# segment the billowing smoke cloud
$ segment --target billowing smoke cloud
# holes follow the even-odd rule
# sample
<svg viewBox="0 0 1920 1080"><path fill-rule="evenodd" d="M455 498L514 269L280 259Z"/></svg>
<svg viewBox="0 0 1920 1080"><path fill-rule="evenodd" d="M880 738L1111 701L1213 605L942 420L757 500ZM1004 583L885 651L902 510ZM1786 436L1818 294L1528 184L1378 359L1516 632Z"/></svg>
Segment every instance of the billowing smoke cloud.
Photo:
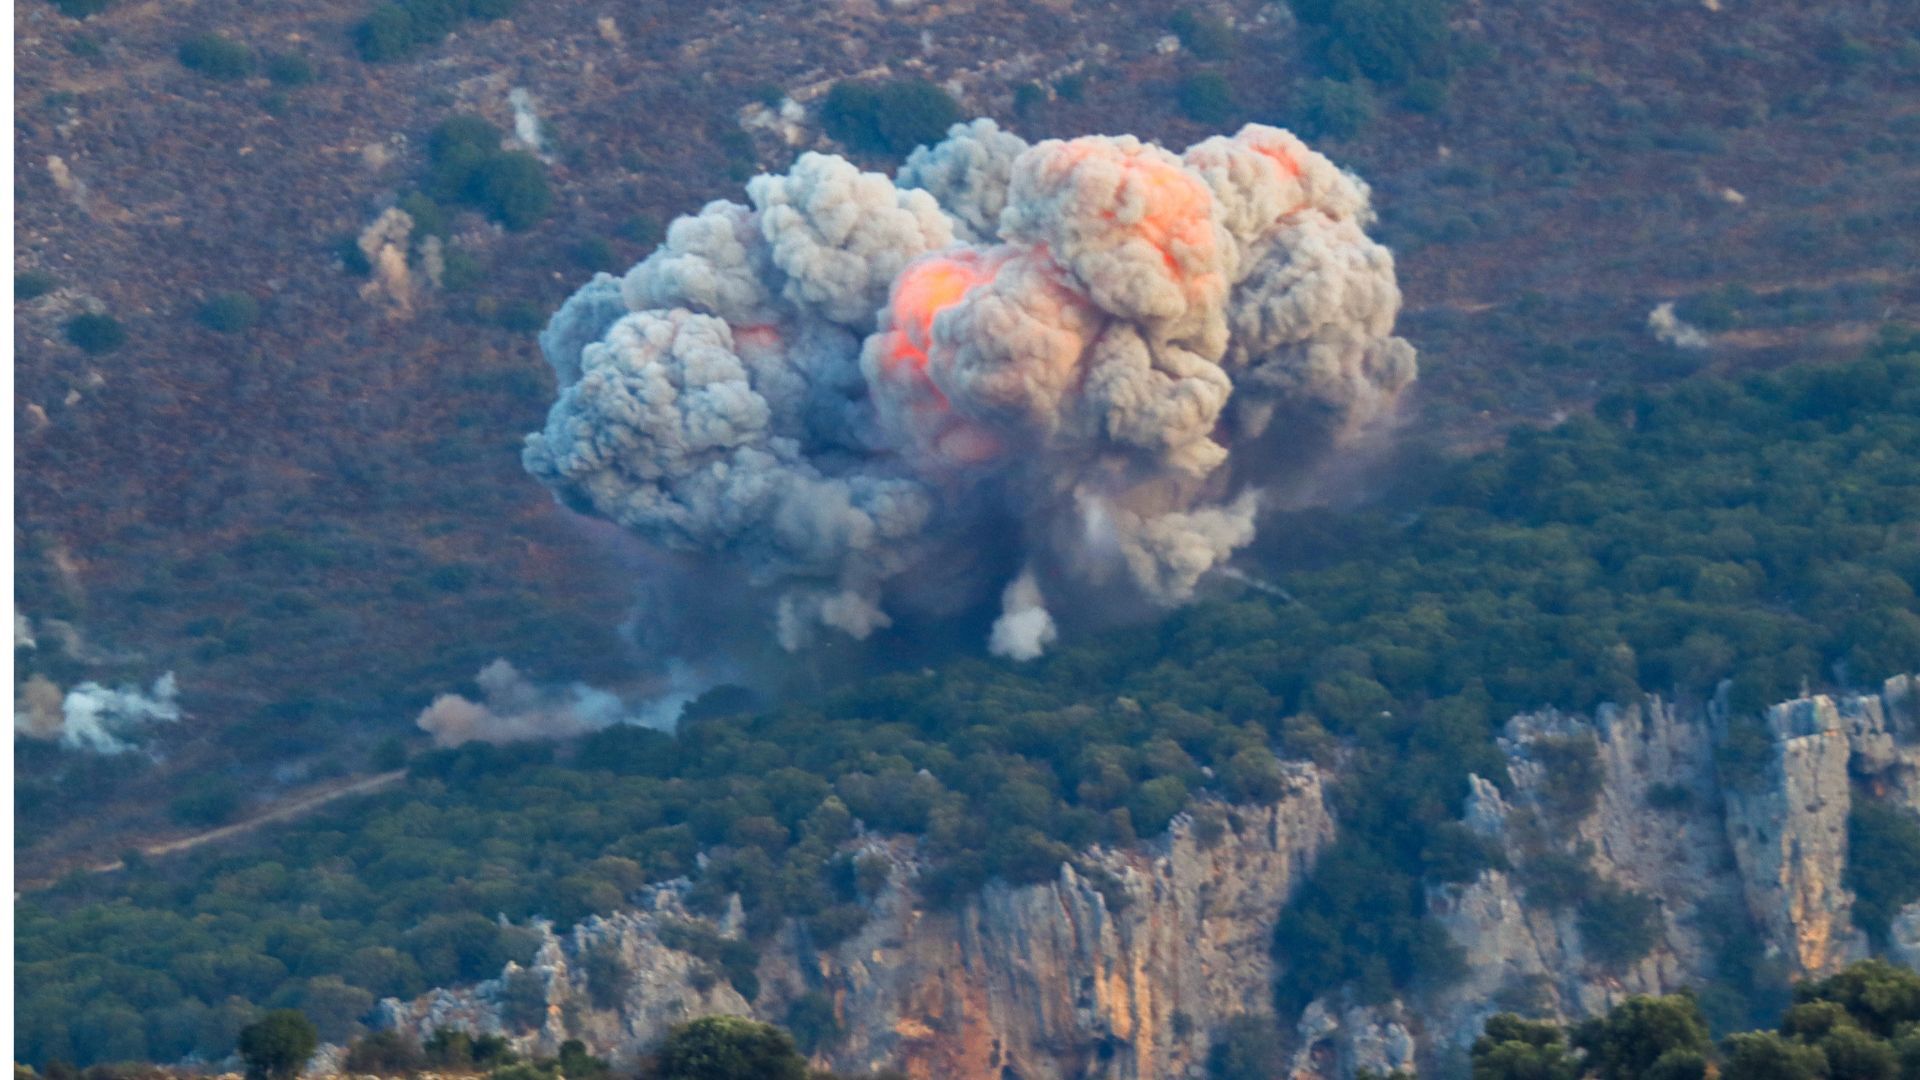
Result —
<svg viewBox="0 0 1920 1080"><path fill-rule="evenodd" d="M710 686L679 665L669 672L671 685L664 694L644 704L631 707L615 694L577 683L563 689L542 687L531 682L506 659L496 659L476 675L482 698L478 703L458 694L441 694L419 715L417 726L432 735L437 745L451 747L478 740L497 744L544 739L563 739L626 723L673 731L684 706Z"/></svg>
<svg viewBox="0 0 1920 1080"><path fill-rule="evenodd" d="M176 677L170 671L156 680L148 693L130 685L111 690L95 682L83 682L62 695L58 687L43 676L35 674L22 685L15 712L16 736L57 741L70 748L114 755L137 749L136 737L151 725L176 722L181 718Z"/></svg>
<svg viewBox="0 0 1920 1080"><path fill-rule="evenodd" d="M825 626L861 639L904 613L946 614L1001 592L1003 613L988 643L998 655L1036 657L1059 633L1042 597L1113 596L1165 607L1187 601L1201 579L1253 538L1261 483L1306 469L1388 416L1416 373L1413 348L1392 333L1400 302L1391 254L1362 231L1372 220L1368 187L1287 132L1255 124L1176 153L1125 135L1028 143L980 119L915 152L894 180L836 157L804 154L786 175L755 177L744 204L718 201L673 224L662 247L619 279L601 274L559 309L540 341L561 388L544 430L528 436L524 464L570 506L611 519L668 548L703 554L769 599L771 621L786 648L800 648Z"/></svg>

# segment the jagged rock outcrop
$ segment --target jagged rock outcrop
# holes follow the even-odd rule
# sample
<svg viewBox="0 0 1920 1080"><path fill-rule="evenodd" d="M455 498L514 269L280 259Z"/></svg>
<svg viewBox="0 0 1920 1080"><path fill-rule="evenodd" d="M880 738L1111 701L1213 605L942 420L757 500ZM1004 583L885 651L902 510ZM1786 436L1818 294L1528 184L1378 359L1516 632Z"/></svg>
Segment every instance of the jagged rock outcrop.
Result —
<svg viewBox="0 0 1920 1080"><path fill-rule="evenodd" d="M762 947L751 1001L688 941L692 925L712 944L739 931L739 915L700 921L682 907L685 883L652 889L635 910L585 921L562 936L549 930L535 962L485 984L383 1005L387 1023L420 1034L447 1025L511 1035L527 1051L551 1054L565 1038L583 1038L595 1052L628 1059L686 1017L727 1012L783 1023L797 1001L830 1002L839 1031L822 1049L819 1063L847 1073L893 1067L915 1077L1132 1080L1203 1075L1212 1032L1241 1014L1271 1016L1273 923L1335 831L1319 770L1295 765L1288 794L1270 807L1199 806L1158 841L1130 851L1090 850L1041 885L991 884L957 910L932 910L916 888L922 867L911 841L866 837L861 854L885 857L892 871L860 931L832 948L818 949L792 924ZM1720 749L1733 723L1721 701L1682 706L1653 697L1586 717L1548 710L1514 717L1501 739L1508 775L1473 779L1462 820L1503 856L1504 866L1429 892L1429 908L1467 957L1463 979L1418 1001L1366 1007L1327 998L1275 1023L1291 1033L1293 1080L1458 1062L1487 1016L1502 1009L1569 1018L1598 1013L1627 996L1713 982L1728 933L1750 934L1784 975L1823 973L1864 952L1845 882L1847 820L1854 789L1920 808L1920 730L1915 679L1901 676L1874 695L1805 697L1767 710L1739 776L1728 773ZM1591 914L1596 893L1645 915L1643 952L1590 938L1620 929ZM1892 958L1920 965L1920 903L1894 921Z"/></svg>
<svg viewBox="0 0 1920 1080"><path fill-rule="evenodd" d="M1468 958L1467 975L1421 1009L1431 1051L1459 1053L1491 1014L1506 1008L1562 1017L1591 1016L1631 994L1666 992L1716 981L1714 936L1743 915L1783 976L1824 974L1865 953L1867 943L1851 921L1852 896L1844 884L1852 785L1913 805L1920 794L1920 723L1916 723L1914 679L1889 679L1880 695L1808 696L1772 707L1761 717L1764 751L1739 777L1724 775L1716 751L1732 724L1722 700L1684 709L1653 696L1630 707L1602 706L1591 719L1550 711L1515 717L1500 742L1509 760L1507 793L1490 780L1474 777L1462 821L1502 850L1509 869L1484 871L1474 882L1431 889L1429 906ZM1653 943L1642 959L1620 967L1591 955L1576 911L1544 902L1573 870L1656 903ZM1569 815L1567 782L1548 765L1589 740L1598 777L1590 804ZM1920 960L1920 909L1905 913L1895 932L1897 953L1902 925L1915 941L1905 962Z"/></svg>
<svg viewBox="0 0 1920 1080"><path fill-rule="evenodd" d="M868 851L894 861L894 872L861 931L832 949L816 951L793 926L761 954L758 997L750 1004L694 956L661 942L685 916L676 888L655 889L641 910L587 920L562 937L550 931L528 973L510 967L500 980L383 1005L385 1023L419 1035L444 1025L513 1035L525 1050L551 1054L565 1037L583 1038L595 1051L623 1058L640 1052L681 1019L710 1012L748 1014L779 1023L799 996L816 991L832 999L842 1034L822 1056L829 1066L852 1073L889 1066L923 1078L1096 1077L1132 1080L1199 1074L1214 1030L1232 1016L1271 1012L1271 938L1275 919L1334 832L1320 772L1304 765L1292 770L1288 795L1266 807L1209 807L1178 819L1163 839L1134 851L1093 850L1047 883L1015 887L993 883L955 912L929 910L914 888L919 867L908 844L869 841ZM613 999L596 998L584 972L590 956L610 951L624 958L634 977ZM531 975L545 993L542 1025L514 1025L514 986Z"/></svg>

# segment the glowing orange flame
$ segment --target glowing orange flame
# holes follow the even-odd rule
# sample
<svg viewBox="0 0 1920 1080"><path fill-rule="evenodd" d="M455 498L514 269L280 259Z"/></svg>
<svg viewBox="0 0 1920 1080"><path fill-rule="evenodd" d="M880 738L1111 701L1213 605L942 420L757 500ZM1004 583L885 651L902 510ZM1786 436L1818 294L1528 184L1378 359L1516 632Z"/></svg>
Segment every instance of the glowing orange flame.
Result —
<svg viewBox="0 0 1920 1080"><path fill-rule="evenodd" d="M934 318L942 311L961 301L971 290L992 279L995 268L970 260L938 256L914 263L904 269L895 284L891 305L893 331L885 363L890 370L906 366L923 375L928 365Z"/></svg>
<svg viewBox="0 0 1920 1080"><path fill-rule="evenodd" d="M732 335L737 348L748 348L771 349L778 347L781 342L781 335L775 325L762 323L744 325L732 327Z"/></svg>
<svg viewBox="0 0 1920 1080"><path fill-rule="evenodd" d="M1142 156L1120 156L1113 160L1123 173L1114 197L1118 206L1102 212L1105 219L1130 229L1159 253L1169 273L1177 278L1185 276L1177 252L1182 249L1201 253L1203 260L1212 244L1210 194L1202 181L1179 164ZM1096 148L1083 144L1081 156L1090 156Z"/></svg>

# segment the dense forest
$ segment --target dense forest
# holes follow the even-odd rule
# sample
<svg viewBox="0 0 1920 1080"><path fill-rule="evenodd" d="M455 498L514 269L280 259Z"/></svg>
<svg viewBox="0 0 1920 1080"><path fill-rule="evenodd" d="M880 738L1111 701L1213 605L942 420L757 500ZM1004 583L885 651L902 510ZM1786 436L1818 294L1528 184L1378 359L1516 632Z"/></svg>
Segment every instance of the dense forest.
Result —
<svg viewBox="0 0 1920 1080"><path fill-rule="evenodd" d="M1614 397L1553 427L1514 431L1505 448L1448 466L1420 503L1292 514L1269 532L1282 537L1274 579L1145 625L1087 640L1028 667L964 659L927 672L872 678L813 700L747 713L724 691L691 706L677 736L619 727L570 745L469 746L415 757L404 785L287 827L241 849L146 863L23 898L17 920L19 1059L37 1064L224 1057L261 1010L299 1008L328 1040L349 1040L378 997L489 977L529 947L530 934L498 921L547 917L563 925L618 906L647 882L693 875L692 903L716 913L737 893L747 914L745 940L687 942L752 998L754 941L793 917L824 946L856 929L887 868L848 860L844 843L862 828L919 837L931 903L960 903L986 879L1045 879L1087 846L1155 836L1199 794L1208 806L1273 798L1292 759L1337 765L1340 836L1280 925L1274 948L1286 961L1282 1008L1341 984L1370 999L1447 976L1459 957L1423 910L1424 884L1469 879L1492 859L1457 822L1469 773L1506 780L1493 735L1508 715L1547 703L1576 710L1649 692L1699 697L1725 681L1739 716L1812 685L1865 685L1920 658L1920 350L1892 338L1856 362ZM1873 833L1905 858L1920 858L1910 824L1898 815ZM1882 912L1910 898L1911 876L1873 886ZM1514 1042L1558 1046L1542 1031L1517 1026ZM1741 758L1734 738L1723 771L1737 784Z"/></svg>

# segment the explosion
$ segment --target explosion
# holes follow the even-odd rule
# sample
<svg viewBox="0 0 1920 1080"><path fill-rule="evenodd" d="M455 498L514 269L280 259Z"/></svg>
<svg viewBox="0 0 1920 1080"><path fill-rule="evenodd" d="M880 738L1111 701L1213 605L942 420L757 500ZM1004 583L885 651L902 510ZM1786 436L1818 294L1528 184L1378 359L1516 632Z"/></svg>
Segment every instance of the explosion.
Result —
<svg viewBox="0 0 1920 1080"><path fill-rule="evenodd" d="M1038 655L1058 634L1046 596L1095 596L1176 606L1254 534L1258 479L1310 468L1388 414L1415 374L1414 350L1392 332L1400 301L1391 254L1362 231L1372 220L1368 187L1287 132L1254 124L1175 153L1126 135L1028 143L985 119L955 126L941 144L916 150L893 180L816 152L747 184L748 205L720 200L672 224L664 244L620 279L602 273L562 305L539 340L561 388L544 430L527 437L524 465L569 505L630 527L657 545L706 556L769 597L781 645L797 650L825 626L861 639L906 613L945 616L998 593L1004 607L989 648L1019 660Z"/></svg>

